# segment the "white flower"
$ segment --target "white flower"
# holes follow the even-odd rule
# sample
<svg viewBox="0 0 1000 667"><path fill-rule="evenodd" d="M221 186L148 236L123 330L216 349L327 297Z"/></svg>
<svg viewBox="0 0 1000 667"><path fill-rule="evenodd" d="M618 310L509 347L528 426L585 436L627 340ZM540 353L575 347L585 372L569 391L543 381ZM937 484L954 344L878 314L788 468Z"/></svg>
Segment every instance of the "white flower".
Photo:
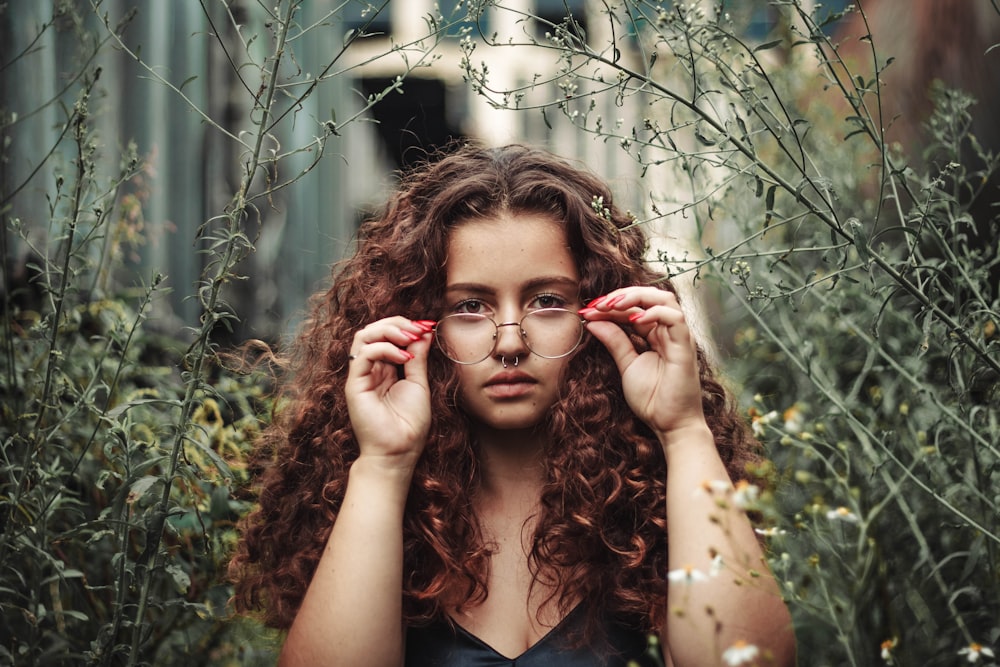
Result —
<svg viewBox="0 0 1000 667"><path fill-rule="evenodd" d="M805 424L805 420L801 411L797 405L793 406L785 410L782 416L784 423L784 428L787 432L794 433L798 433L802 431Z"/></svg>
<svg viewBox="0 0 1000 667"><path fill-rule="evenodd" d="M751 426L753 433L756 437L762 437L765 433L766 429L764 427L779 417L777 411L773 411L761 416L753 416Z"/></svg>
<svg viewBox="0 0 1000 667"><path fill-rule="evenodd" d="M716 554L713 558L711 564L709 572L709 576L714 577L718 576L725 565L722 558L720 554Z"/></svg>
<svg viewBox="0 0 1000 667"><path fill-rule="evenodd" d="M724 498L730 497L733 505L740 509L748 509L756 504L760 495L760 487L743 480L738 481L734 487L728 480L704 480L697 489L695 493L704 493L717 498L717 503L725 507Z"/></svg>
<svg viewBox="0 0 1000 667"><path fill-rule="evenodd" d="M892 651L898 643L898 639L894 638L892 639L883 641L881 645L881 656L885 663L889 665L894 664L894 661Z"/></svg>
<svg viewBox="0 0 1000 667"><path fill-rule="evenodd" d="M850 523L858 523L858 516L845 507L841 506L833 510L828 511L826 514L827 519L844 521Z"/></svg>
<svg viewBox="0 0 1000 667"><path fill-rule="evenodd" d="M788 532L786 530L775 527L771 527L764 529L756 528L755 532L761 536L770 537L784 535Z"/></svg>
<svg viewBox="0 0 1000 667"><path fill-rule="evenodd" d="M757 646L738 639L734 644L724 651L722 657L726 664L732 666L740 665L753 660L759 656L760 652Z"/></svg>
<svg viewBox="0 0 1000 667"><path fill-rule="evenodd" d="M668 572L668 581L675 583L684 583L689 585L696 582L705 580L708 578L706 574L694 568L693 566L688 565L681 568Z"/></svg>
<svg viewBox="0 0 1000 667"><path fill-rule="evenodd" d="M733 486L727 480L704 480L698 489L710 495L723 495L729 493Z"/></svg>
<svg viewBox="0 0 1000 667"><path fill-rule="evenodd" d="M744 480L740 480L736 485L732 495L733 504L738 508L742 509L746 509L755 505L759 497L760 491L759 487Z"/></svg>
<svg viewBox="0 0 1000 667"><path fill-rule="evenodd" d="M968 663L977 663L982 655L988 658L993 658L994 654L993 650L973 641L969 646L959 650L958 655L965 655Z"/></svg>

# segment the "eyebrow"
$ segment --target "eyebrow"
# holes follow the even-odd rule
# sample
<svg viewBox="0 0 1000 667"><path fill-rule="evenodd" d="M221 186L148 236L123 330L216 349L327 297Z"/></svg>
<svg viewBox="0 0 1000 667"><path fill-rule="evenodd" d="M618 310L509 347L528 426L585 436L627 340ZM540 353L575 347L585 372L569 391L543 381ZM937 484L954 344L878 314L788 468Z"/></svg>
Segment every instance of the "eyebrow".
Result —
<svg viewBox="0 0 1000 667"><path fill-rule="evenodd" d="M556 275L554 276L539 276L528 281L520 287L521 291L530 291L542 287L554 285L566 286L579 290L579 281L563 275ZM494 288L482 283L455 283L445 287L446 292L454 292L461 291L477 293L493 294L496 290Z"/></svg>

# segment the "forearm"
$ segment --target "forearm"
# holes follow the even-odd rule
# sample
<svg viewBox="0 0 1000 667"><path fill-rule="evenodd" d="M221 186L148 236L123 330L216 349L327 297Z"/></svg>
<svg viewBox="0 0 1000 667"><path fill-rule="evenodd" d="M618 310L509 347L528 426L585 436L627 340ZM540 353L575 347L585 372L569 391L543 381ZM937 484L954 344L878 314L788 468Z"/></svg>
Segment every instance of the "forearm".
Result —
<svg viewBox="0 0 1000 667"><path fill-rule="evenodd" d="M715 448L711 432L705 426L662 438L667 458L667 514L669 538L669 566L672 573L692 568L691 577L669 583L667 621L664 630L673 662L677 667L721 663L722 652L739 641L758 646L763 656L769 653L774 657L773 663L764 658L758 664L790 665L794 657L794 638L789 614L766 564L762 550L745 512L728 494L718 495L705 488L705 482L728 481L728 474ZM721 565L712 561L715 556L721 557Z"/></svg>
<svg viewBox="0 0 1000 667"><path fill-rule="evenodd" d="M360 458L352 466L343 503L319 564L285 643L279 663L283 667L295 665L318 665L398 667L403 663L402 580L402 520L410 478L410 473L381 466L377 460Z"/></svg>

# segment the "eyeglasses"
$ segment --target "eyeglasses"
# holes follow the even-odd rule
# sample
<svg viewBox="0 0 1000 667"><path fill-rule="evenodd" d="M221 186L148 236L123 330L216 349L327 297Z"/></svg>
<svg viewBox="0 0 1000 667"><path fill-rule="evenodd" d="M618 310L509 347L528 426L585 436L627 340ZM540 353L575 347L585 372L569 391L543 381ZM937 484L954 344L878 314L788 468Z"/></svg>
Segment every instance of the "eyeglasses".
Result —
<svg viewBox="0 0 1000 667"><path fill-rule="evenodd" d="M529 351L542 358L555 359L567 356L578 348L584 337L584 321L576 312L560 308L545 308L528 312L520 321L498 324L485 314L460 313L449 315L439 320L435 328L435 337L439 348L447 358L458 364L469 365L484 361L494 353L498 341L500 327L518 326L522 340Z"/></svg>

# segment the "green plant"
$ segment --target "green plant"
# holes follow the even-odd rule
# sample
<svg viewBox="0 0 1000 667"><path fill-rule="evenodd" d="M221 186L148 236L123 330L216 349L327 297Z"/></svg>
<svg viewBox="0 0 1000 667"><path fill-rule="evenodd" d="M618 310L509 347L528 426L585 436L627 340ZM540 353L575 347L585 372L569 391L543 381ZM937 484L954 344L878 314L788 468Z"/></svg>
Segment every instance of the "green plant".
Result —
<svg viewBox="0 0 1000 667"><path fill-rule="evenodd" d="M234 520L246 503L231 497L232 487L240 481L248 446L263 408L261 387L242 377L217 376L211 382L204 366L211 358L207 350L146 330L153 303L162 293L162 276L154 275L140 288L105 290L106 275L119 261L130 213L125 206L142 164L132 148L111 178L98 173L97 142L92 130L90 104L96 77L89 77L66 122L76 153L65 172L60 166L50 207L53 235L37 246L22 221L9 217L7 232L19 232L32 257L26 281L15 282L9 253L5 265L3 409L0 538L1 581L4 592L0 653L18 665L87 660L108 665L149 655L160 638L187 634L190 645L212 642L229 595L217 574L228 543L234 539Z"/></svg>
<svg viewBox="0 0 1000 667"><path fill-rule="evenodd" d="M252 502L245 492L250 445L268 411L266 377L229 372L218 364L219 335L238 318L226 295L241 278L238 266L255 248L249 230L261 206L273 206L275 193L294 184L323 158L327 144L389 92L402 89L404 74L363 102L349 118L310 119L315 130L303 144L282 149L279 137L295 122L303 100L348 68L339 64L349 45L368 36L363 28L343 36L333 10L316 23L301 25L302 1L284 0L272 9L261 8L269 34L242 35L241 52L230 51L218 35L215 44L244 85L250 127L232 128L194 103L166 72L129 45L124 32L141 7L118 18L99 3L60 2L25 50L3 65L4 69L45 50L47 32L65 48L80 51L64 91L35 110L5 110L0 121L5 149L26 139L19 135L26 117L47 112L58 121L55 144L32 155L29 167L10 171L23 179L2 184L3 319L0 328L4 363L0 378L0 662L29 665L70 664L266 664L274 659L275 636L248 619L231 619L224 565L236 538L235 523ZM156 225L143 214L144 191L155 177L132 143L117 160L108 137L99 133L102 96L100 61L119 54L137 66L140 72L185 101L210 129L238 146L240 177L225 207L204 221L193 241L205 269L187 296L198 303L199 320L183 332L171 331L159 320L166 291L164 275L137 262L140 246ZM316 74L295 68L291 42L322 30L335 30L339 46ZM407 62L412 45L394 44L391 49L413 68L425 65L441 25L431 21L425 47ZM47 208L40 218L31 213L31 192L46 198ZM203 4L206 31L213 27L211 10ZM236 26L235 8L225 7L225 18ZM39 184L38 175L52 173L54 183ZM286 174L282 168L290 162L300 167ZM386 6L371 7L371 19Z"/></svg>
<svg viewBox="0 0 1000 667"><path fill-rule="evenodd" d="M677 281L693 280L720 302L715 330L728 354L724 365L741 388L770 459L764 468L777 489L762 499L763 529L772 541L775 569L795 618L803 665L951 664L1000 640L1000 524L1000 452L997 445L1000 422L1000 304L997 218L973 220L968 207L1000 164L969 132L973 101L958 91L937 90L925 162L903 154L884 141L880 78L894 60L867 40L874 75L860 76L840 57L827 29L842 16L798 2L769 3L781 18L770 38L748 40L737 9L714 3L606 2L585 24L574 14L552 22L499 1L490 4L525 27L516 36L484 34L465 40L463 68L472 88L497 108L542 115L547 126L568 125L597 142L616 145L635 161L649 199L636 223L680 237L668 224L687 219L692 230L688 250L662 249L658 258ZM556 77L540 72L519 88L503 87L472 54L481 49L522 49L559 58Z"/></svg>

